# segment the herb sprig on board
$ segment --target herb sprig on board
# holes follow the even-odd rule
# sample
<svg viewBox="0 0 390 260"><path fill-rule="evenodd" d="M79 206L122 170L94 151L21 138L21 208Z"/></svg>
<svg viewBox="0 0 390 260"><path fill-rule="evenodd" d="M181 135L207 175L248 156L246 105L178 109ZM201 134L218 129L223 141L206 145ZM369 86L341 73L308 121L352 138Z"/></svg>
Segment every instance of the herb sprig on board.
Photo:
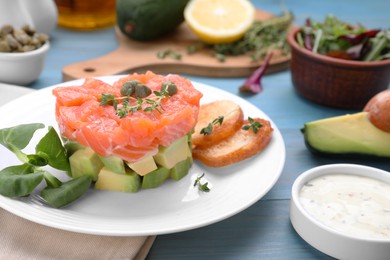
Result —
<svg viewBox="0 0 390 260"><path fill-rule="evenodd" d="M250 28L240 40L231 43L217 44L211 45L198 42L187 47L187 53L192 54L202 50L210 50L213 56L217 58L221 62L225 61L227 56L236 56L245 54L249 54L252 60L255 61L259 60L265 57L270 50L279 50L283 55L288 55L290 51L287 39L287 33L293 20L293 16L291 12L284 12L283 14L263 21L255 21Z"/></svg>

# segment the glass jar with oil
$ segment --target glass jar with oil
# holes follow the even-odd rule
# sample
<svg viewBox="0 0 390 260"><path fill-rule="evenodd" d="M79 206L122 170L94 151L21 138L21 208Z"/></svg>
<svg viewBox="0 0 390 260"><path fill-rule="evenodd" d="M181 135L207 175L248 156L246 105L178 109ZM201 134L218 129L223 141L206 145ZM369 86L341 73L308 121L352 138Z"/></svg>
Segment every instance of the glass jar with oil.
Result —
<svg viewBox="0 0 390 260"><path fill-rule="evenodd" d="M54 0L57 6L58 12L58 25L61 27L78 30L90 30L102 28L114 25L116 22L116 5L115 0Z"/></svg>

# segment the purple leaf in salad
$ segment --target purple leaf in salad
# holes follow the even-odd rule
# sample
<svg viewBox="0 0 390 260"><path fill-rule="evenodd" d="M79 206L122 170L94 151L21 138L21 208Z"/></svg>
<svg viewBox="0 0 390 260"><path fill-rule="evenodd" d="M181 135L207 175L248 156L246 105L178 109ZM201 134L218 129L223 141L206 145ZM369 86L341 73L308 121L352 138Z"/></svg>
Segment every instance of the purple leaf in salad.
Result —
<svg viewBox="0 0 390 260"><path fill-rule="evenodd" d="M347 55L351 58L349 59L357 60L361 60L362 56L362 51L365 44L361 43L357 45L355 45L346 50Z"/></svg>
<svg viewBox="0 0 390 260"><path fill-rule="evenodd" d="M251 74L251 75L238 90L248 92L255 93L259 93L261 92L263 88L261 83L261 79L262 77L265 73L268 66L270 60L272 56L272 52L269 52L264 60L263 64Z"/></svg>
<svg viewBox="0 0 390 260"><path fill-rule="evenodd" d="M340 39L343 39L347 41L352 45L356 45L366 41L366 39L375 37L380 31L381 30L368 30L368 31L358 34L348 34L339 36Z"/></svg>

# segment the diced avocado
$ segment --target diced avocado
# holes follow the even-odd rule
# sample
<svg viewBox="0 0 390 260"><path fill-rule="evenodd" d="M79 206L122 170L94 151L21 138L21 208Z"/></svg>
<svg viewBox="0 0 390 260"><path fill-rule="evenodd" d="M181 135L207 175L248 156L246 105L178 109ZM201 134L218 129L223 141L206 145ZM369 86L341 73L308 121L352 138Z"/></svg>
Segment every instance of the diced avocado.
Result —
<svg viewBox="0 0 390 260"><path fill-rule="evenodd" d="M177 163L170 171L170 177L175 180L179 180L188 174L190 168L192 163L192 157L188 157L188 158L182 161Z"/></svg>
<svg viewBox="0 0 390 260"><path fill-rule="evenodd" d="M68 157L72 155L72 154L78 150L82 149L86 148L85 147L77 142L72 140L66 139L64 142L64 148L66 149Z"/></svg>
<svg viewBox="0 0 390 260"><path fill-rule="evenodd" d="M305 143L310 150L324 154L343 155L351 156L358 155L381 157L390 157L390 133L382 131L374 126L369 120L366 112L361 112L359 113L351 114L314 121L306 124L304 126L301 130L304 135Z"/></svg>
<svg viewBox="0 0 390 260"><path fill-rule="evenodd" d="M90 148L86 147L85 149L80 149L73 153L69 158L71 169L71 173L73 178L79 177L85 175L89 175L94 182L97 178L99 172L103 166L103 164L98 155Z"/></svg>
<svg viewBox="0 0 390 260"><path fill-rule="evenodd" d="M134 171L140 175L143 176L157 169L157 166L154 160L152 155L148 155L133 163L131 163L127 162L126 164Z"/></svg>
<svg viewBox="0 0 390 260"><path fill-rule="evenodd" d="M106 167L112 171L119 174L125 174L125 168L124 161L119 157L112 155L107 157L99 156L105 167Z"/></svg>
<svg viewBox="0 0 390 260"><path fill-rule="evenodd" d="M137 192L140 187L141 183L141 177L134 172L128 171L124 174L119 174L111 170L106 167L103 167L100 172L96 181L95 186L96 189L105 190L125 192Z"/></svg>
<svg viewBox="0 0 390 260"><path fill-rule="evenodd" d="M191 151L188 144L188 136L186 135L181 138L176 140L172 144L167 147L161 146L159 147L159 151L154 157L154 159L156 163L169 169L173 168L177 163L184 160L190 155L191 155Z"/></svg>
<svg viewBox="0 0 390 260"><path fill-rule="evenodd" d="M164 167L161 167L143 176L142 183L142 188L144 189L148 189L157 187L161 185L164 181L168 179L170 174L170 170Z"/></svg>

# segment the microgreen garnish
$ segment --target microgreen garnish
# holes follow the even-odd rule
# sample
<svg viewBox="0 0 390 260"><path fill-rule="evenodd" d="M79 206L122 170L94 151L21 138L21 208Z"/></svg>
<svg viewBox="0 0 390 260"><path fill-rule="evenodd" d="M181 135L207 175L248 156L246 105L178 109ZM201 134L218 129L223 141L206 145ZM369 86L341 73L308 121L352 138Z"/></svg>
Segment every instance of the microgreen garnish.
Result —
<svg viewBox="0 0 390 260"><path fill-rule="evenodd" d="M108 105L112 105L116 111L117 116L121 118L126 117L129 113L133 114L137 111L144 110L142 111L149 112L156 111L161 114L164 109L161 102L166 98L171 96L177 93L177 86L172 82L164 82L161 87L161 91L154 90L153 92L154 96L148 98L151 92L149 88L141 83L136 81L128 81L122 86L121 92L123 96L117 97L112 94L103 93L100 98L100 106ZM128 90L134 86L134 90Z"/></svg>
<svg viewBox="0 0 390 260"><path fill-rule="evenodd" d="M201 174L203 175L197 177L195 181L193 187L198 186L198 189L201 191L205 192L209 192L210 190L210 188L208 186L208 182L203 183L202 185L201 180L204 177L205 173Z"/></svg>
<svg viewBox="0 0 390 260"><path fill-rule="evenodd" d="M211 134L213 130L213 126L219 124L220 126L223 122L224 118L224 116L220 116L216 118L205 127L201 129L200 134L207 135Z"/></svg>
<svg viewBox="0 0 390 260"><path fill-rule="evenodd" d="M244 130L248 130L252 129L252 130L256 135L258 131L262 126L263 125L259 122L254 120L253 118L249 117L248 118L249 124L243 126L242 129Z"/></svg>

